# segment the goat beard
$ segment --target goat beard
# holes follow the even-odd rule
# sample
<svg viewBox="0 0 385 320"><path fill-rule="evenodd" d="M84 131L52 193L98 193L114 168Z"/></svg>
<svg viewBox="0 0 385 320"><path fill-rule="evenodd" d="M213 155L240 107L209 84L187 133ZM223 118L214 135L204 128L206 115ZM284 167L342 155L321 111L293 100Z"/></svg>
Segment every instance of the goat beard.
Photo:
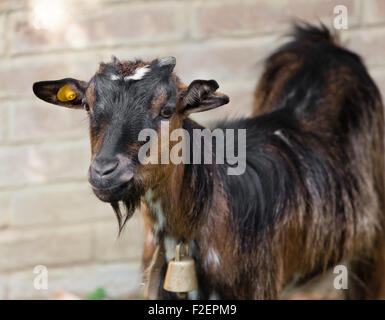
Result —
<svg viewBox="0 0 385 320"><path fill-rule="evenodd" d="M119 230L119 235L120 235L127 221L132 217L134 213L136 208L138 208L140 204L141 198L144 194L144 188L138 184L133 185L135 186L130 187L129 192L124 196L122 200L118 201L113 201L110 203L113 209L118 222Z"/></svg>

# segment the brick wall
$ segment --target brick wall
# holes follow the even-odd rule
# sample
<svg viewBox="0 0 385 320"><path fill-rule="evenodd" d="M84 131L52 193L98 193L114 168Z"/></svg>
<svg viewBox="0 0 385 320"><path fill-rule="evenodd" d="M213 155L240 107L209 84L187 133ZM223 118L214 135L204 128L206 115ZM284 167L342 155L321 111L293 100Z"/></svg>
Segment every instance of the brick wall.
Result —
<svg viewBox="0 0 385 320"><path fill-rule="evenodd" d="M262 59L285 39L280 36L287 32L289 19L297 17L310 21L320 19L330 26L333 18L333 7L338 4L346 5L349 12L349 29L340 36L346 45L362 55L383 92L385 92L385 61L382 54L385 49L385 0L278 0L274 1L250 0L161 0L143 1L93 0L74 1L70 0L0 0L0 299L17 298L47 297L62 288L83 296L99 286L105 287L110 297L121 297L133 294L138 287L139 261L142 243L142 225L139 214L130 221L122 238L117 240L117 228L111 207L96 200L88 186L86 176L89 159L87 120L84 112L64 110L39 101L32 95L31 84L39 80L64 78L68 76L86 80L96 71L98 62L109 59L111 53L122 59L145 58L172 55L177 58L176 71L186 83L196 78L212 78L218 80L222 91L230 95L232 103L220 109L199 115L196 120L206 122L229 114L236 115L247 114L251 105L252 93L262 66ZM49 273L49 290L35 290L32 285L34 265L47 265Z"/></svg>

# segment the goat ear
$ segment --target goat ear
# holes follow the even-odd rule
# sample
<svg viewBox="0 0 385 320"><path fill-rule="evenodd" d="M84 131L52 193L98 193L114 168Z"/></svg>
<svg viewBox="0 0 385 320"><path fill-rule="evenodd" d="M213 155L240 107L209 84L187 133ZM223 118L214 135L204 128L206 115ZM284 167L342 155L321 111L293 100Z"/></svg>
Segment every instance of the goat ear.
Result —
<svg viewBox="0 0 385 320"><path fill-rule="evenodd" d="M188 87L182 95L182 103L183 105L182 112L187 115L197 112L201 112L216 108L229 102L229 97L222 93L216 91L219 87L218 83L214 80L194 80Z"/></svg>
<svg viewBox="0 0 385 320"><path fill-rule="evenodd" d="M165 75L170 76L176 64L176 58L171 56L169 57L158 59L156 61L156 67L159 68L160 72Z"/></svg>
<svg viewBox="0 0 385 320"><path fill-rule="evenodd" d="M47 102L61 106L69 108L82 108L82 101L84 97L87 86L86 82L70 78L58 80L52 81L45 81L37 82L33 84L33 91L36 96L41 99Z"/></svg>

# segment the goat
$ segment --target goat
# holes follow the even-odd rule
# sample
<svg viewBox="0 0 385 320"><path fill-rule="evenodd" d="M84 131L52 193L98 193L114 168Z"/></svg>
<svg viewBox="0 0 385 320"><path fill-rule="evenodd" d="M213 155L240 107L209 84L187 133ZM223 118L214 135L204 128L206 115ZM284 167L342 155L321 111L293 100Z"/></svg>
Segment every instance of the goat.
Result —
<svg viewBox="0 0 385 320"><path fill-rule="evenodd" d="M189 114L219 107L229 101L227 96L219 92L216 81L196 80L186 87L174 73L175 59L171 57L145 62L140 60L120 62L116 57L110 63L103 63L88 83L70 78L34 83L33 90L37 97L53 104L71 108L85 108L89 115L92 160L89 171L89 180L96 196L103 201L111 202L121 229L137 207L142 206L146 221L145 266L151 264L148 298L176 298L175 294L164 291L162 285L170 250L180 241L188 243L197 266L198 290L189 294L189 298L254 299L277 299L286 285L295 279L305 281L342 261L350 261L348 298L382 298L385 288L382 274L385 260L384 239L384 117L381 96L359 56L341 47L324 26L296 25L292 39L267 58L263 74L255 92L253 117L218 123L216 129L246 129L246 171L240 175L227 175L228 163L196 164L192 163L142 164L137 158L142 143L138 138L140 131L148 127L160 132L160 122L167 121L171 130L182 128L189 133L204 128L189 118ZM68 99L58 99L58 92L65 87L73 93ZM159 148L157 158L170 151L175 142L166 148ZM121 214L121 202L126 206L126 215Z"/></svg>

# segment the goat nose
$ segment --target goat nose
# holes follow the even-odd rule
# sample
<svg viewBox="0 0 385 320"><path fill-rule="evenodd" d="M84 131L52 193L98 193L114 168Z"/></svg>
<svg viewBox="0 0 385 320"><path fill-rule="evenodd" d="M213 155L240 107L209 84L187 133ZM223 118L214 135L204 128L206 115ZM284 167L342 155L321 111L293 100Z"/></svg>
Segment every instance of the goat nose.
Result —
<svg viewBox="0 0 385 320"><path fill-rule="evenodd" d="M116 159L106 159L100 158L94 160L92 166L93 170L100 176L105 176L110 174L118 167L119 161Z"/></svg>

